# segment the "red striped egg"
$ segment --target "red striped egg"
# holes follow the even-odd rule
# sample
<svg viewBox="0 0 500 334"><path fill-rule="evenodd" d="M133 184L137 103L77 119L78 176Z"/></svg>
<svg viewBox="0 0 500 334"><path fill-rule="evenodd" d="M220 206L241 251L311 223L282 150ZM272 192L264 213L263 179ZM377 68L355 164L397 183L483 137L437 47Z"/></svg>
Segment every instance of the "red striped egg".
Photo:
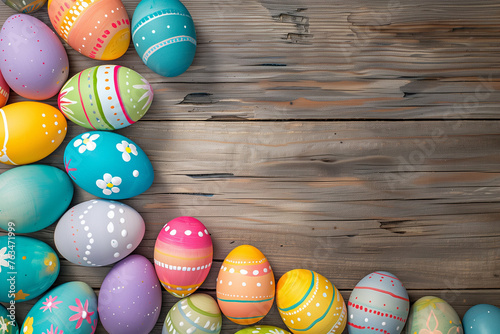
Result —
<svg viewBox="0 0 500 334"><path fill-rule="evenodd" d="M409 300L407 292L400 280L395 275L382 271L378 272L374 272L366 276L355 286L353 291L350 296L348 304L348 329L350 334L366 334L370 333L385 334L400 334L407 320L409 309Z"/></svg>
<svg viewBox="0 0 500 334"><path fill-rule="evenodd" d="M88 57L101 60L112 60L121 57L127 50L130 43L130 23L127 12L120 0L48 0L48 12L51 23L58 34L75 50Z"/></svg>
<svg viewBox="0 0 500 334"><path fill-rule="evenodd" d="M225 259L222 265L217 279L216 292L218 304L223 314L230 320L238 324L245 325L250 325L255 323L262 319L268 313L272 306L275 295L275 282L273 272L268 260L260 250L253 246L249 245L241 245L232 250Z"/></svg>
<svg viewBox="0 0 500 334"><path fill-rule="evenodd" d="M204 281L208 274L212 264L213 254L213 247L211 238L205 226L198 220L192 217L185 216L176 218L166 224L160 232L155 243L154 254L155 269L161 283L166 290L174 296L180 298L186 297L195 292Z"/></svg>

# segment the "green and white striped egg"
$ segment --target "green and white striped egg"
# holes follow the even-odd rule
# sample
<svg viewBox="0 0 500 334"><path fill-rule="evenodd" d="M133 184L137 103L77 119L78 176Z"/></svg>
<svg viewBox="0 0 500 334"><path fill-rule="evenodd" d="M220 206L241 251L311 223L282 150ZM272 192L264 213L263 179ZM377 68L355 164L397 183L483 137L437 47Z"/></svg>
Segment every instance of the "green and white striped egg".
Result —
<svg viewBox="0 0 500 334"><path fill-rule="evenodd" d="M216 301L209 295L201 293L197 293L180 300L171 308L167 315L163 325L162 334L218 334L221 332L222 320L222 316Z"/></svg>
<svg viewBox="0 0 500 334"><path fill-rule="evenodd" d="M75 75L64 85L59 94L58 99L59 108L66 117L75 123L85 128L97 130L113 130L123 128L136 122L143 117L151 105L153 98L153 90L148 81L138 73L128 68L116 65L101 65L84 70Z"/></svg>

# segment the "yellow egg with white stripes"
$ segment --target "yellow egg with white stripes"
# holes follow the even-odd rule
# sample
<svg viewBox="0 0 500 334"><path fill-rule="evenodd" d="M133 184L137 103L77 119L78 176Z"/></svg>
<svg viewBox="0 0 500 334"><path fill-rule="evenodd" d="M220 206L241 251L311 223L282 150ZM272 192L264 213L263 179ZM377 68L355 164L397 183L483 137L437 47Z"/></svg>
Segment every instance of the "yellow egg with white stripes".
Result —
<svg viewBox="0 0 500 334"><path fill-rule="evenodd" d="M216 293L219 306L223 314L230 320L238 324L245 325L250 325L255 323L262 319L268 313L272 306L275 294L275 283L273 271L267 259L262 252L255 247L250 245L241 245L232 250L225 259L221 267L217 280Z"/></svg>
<svg viewBox="0 0 500 334"><path fill-rule="evenodd" d="M277 283L276 301L279 312L285 324L293 334L338 334L342 333L346 325L347 315L346 306L343 298L335 286L325 277L311 270L299 269L295 269L284 274Z"/></svg>

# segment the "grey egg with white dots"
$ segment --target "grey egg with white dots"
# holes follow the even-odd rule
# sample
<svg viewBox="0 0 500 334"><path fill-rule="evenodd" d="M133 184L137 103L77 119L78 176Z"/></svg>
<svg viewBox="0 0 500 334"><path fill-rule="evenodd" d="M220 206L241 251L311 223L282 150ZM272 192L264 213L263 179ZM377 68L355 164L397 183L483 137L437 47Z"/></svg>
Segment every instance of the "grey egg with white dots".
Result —
<svg viewBox="0 0 500 334"><path fill-rule="evenodd" d="M105 266L119 261L131 253L141 242L145 232L145 223L140 214L132 207L116 201L97 199L81 203L68 210L60 219L55 229L54 238L56 247L63 257L73 263L84 266Z"/></svg>

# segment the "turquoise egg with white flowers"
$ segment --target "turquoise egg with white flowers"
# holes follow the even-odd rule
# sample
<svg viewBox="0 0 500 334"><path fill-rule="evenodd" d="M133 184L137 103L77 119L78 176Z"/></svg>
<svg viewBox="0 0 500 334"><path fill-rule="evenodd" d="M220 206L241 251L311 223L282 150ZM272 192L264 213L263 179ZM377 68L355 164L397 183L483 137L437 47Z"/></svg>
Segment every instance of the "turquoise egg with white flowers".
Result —
<svg viewBox="0 0 500 334"><path fill-rule="evenodd" d="M73 185L71 181L64 171L55 167L44 165L25 165L10 169L0 175L0 227L5 230L17 233L28 233L37 231L47 227L56 221L67 209L73 197Z"/></svg>
<svg viewBox="0 0 500 334"><path fill-rule="evenodd" d="M9 303L13 300L16 303L27 301L38 297L50 288L58 276L60 267L59 259L54 250L48 245L42 241L29 237L15 235L11 234L0 237L0 302Z"/></svg>
<svg viewBox="0 0 500 334"><path fill-rule="evenodd" d="M37 302L28 313L21 327L21 333L29 333L33 334L48 333L67 334L65 333L78 334L91 334L95 332L98 324L97 298L91 287L84 282L72 281L58 286L48 292L42 297Z"/></svg>
<svg viewBox="0 0 500 334"><path fill-rule="evenodd" d="M104 131L90 131L77 136L68 143L64 153L64 165L68 174L77 185L92 195L106 199L119 200L136 196L147 190L153 184L154 174L152 164L144 151L133 141L116 133Z"/></svg>
<svg viewBox="0 0 500 334"><path fill-rule="evenodd" d="M190 13L182 3L178 0L142 0L137 6L134 12L132 20L132 38L134 46L141 59L150 69L159 74L166 77L175 77L185 72L193 62L196 50L197 43L194 23Z"/></svg>
<svg viewBox="0 0 500 334"><path fill-rule="evenodd" d="M0 333L5 334L17 334L19 333L19 329L16 322L15 317L16 312L15 309L15 303L10 304L10 302L8 306L9 310L2 305L0 305Z"/></svg>

